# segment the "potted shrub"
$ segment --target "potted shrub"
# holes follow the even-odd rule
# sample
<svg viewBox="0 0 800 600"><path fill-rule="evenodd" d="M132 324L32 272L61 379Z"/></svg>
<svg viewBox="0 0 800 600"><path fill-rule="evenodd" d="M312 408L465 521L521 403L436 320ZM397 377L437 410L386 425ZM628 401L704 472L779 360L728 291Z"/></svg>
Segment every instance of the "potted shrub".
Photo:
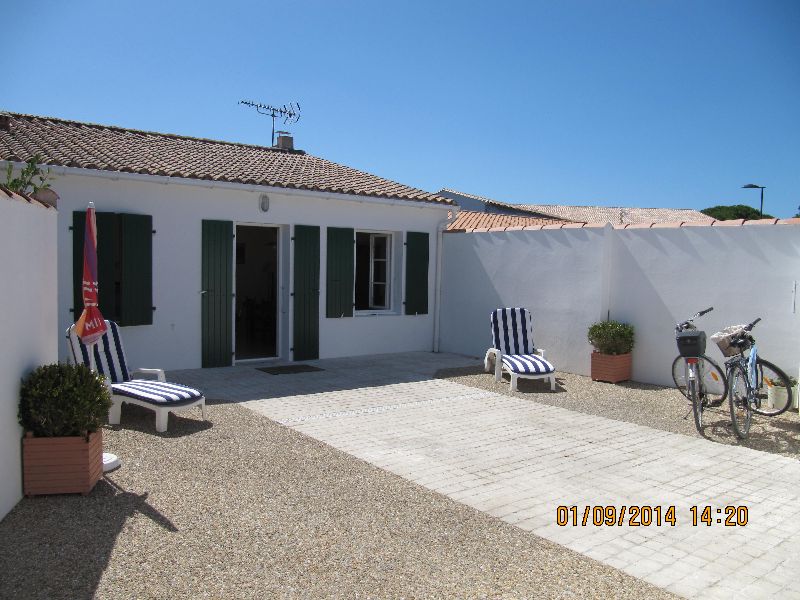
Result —
<svg viewBox="0 0 800 600"><path fill-rule="evenodd" d="M25 432L22 451L23 461L23 491L26 496L43 494L74 493L88 494L102 475L102 424L106 421L111 399L103 378L82 365L53 364L38 367L22 383L19 406L18 419Z"/></svg>
<svg viewBox="0 0 800 600"><path fill-rule="evenodd" d="M781 408L785 407L788 401L788 393L785 387L772 385L771 381L767 381L767 405L772 408ZM793 399L791 408L795 408L798 406L798 402L797 391L798 393L797 379L791 376L788 376L789 382L789 387L791 388Z"/></svg>
<svg viewBox="0 0 800 600"><path fill-rule="evenodd" d="M594 348L591 358L591 379L615 383L631 379L632 368L632 351L634 344L634 328L630 324L609 320L592 324L588 330L588 339Z"/></svg>

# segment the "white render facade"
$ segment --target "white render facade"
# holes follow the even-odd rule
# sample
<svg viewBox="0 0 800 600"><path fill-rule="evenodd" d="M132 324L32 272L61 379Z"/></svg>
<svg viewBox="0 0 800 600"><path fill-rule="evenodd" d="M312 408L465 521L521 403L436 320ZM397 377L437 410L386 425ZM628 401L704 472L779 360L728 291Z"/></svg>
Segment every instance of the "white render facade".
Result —
<svg viewBox="0 0 800 600"><path fill-rule="evenodd" d="M440 236L452 205L230 183L59 167L52 167L52 188L58 192L58 316L60 336L73 321L73 253L72 212L85 210L90 201L98 211L152 215L152 266L153 324L124 327L122 331L128 361L134 366L152 366L170 369L202 367L201 266L203 220L231 221L235 232L237 224L277 227L278 273L277 360L293 361L293 291L294 255L292 239L296 225L320 226L319 289L319 358L326 358L406 351L431 351L434 347ZM353 317L333 318L326 317L326 242L328 226L390 234L392 259L389 271L389 309L356 311ZM406 293L404 240L408 232L428 233L428 314L404 315L403 302ZM262 194L269 195L269 208L265 213L259 205ZM66 359L66 349L62 340L59 347L60 359Z"/></svg>

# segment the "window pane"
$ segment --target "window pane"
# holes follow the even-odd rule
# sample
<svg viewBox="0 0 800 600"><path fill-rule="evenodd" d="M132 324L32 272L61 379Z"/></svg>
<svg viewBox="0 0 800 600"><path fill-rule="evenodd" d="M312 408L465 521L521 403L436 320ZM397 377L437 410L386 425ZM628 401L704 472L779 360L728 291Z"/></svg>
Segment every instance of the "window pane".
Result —
<svg viewBox="0 0 800 600"><path fill-rule="evenodd" d="M373 264L373 281L376 283L386 283L386 272L387 264L385 260L376 260Z"/></svg>
<svg viewBox="0 0 800 600"><path fill-rule="evenodd" d="M356 310L365 310L369 308L369 295L370 283L369 279L370 269L370 234L360 233L356 233L356 258L355 281L355 306Z"/></svg>
<svg viewBox="0 0 800 600"><path fill-rule="evenodd" d="M377 308L381 308L386 306L386 289L384 284L375 283L373 286L373 307Z"/></svg>
<svg viewBox="0 0 800 600"><path fill-rule="evenodd" d="M372 238L374 239L374 258L379 259L385 259L387 256L387 237L382 235L376 235Z"/></svg>

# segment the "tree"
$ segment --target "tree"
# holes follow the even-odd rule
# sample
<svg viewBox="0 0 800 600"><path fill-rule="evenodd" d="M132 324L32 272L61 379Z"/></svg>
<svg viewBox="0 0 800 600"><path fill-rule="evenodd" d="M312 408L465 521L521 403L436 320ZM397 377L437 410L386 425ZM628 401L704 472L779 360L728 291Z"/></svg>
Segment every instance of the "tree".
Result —
<svg viewBox="0 0 800 600"><path fill-rule="evenodd" d="M746 219L750 220L762 218L762 217L758 210L746 205L720 205L708 208L699 211L704 214L718 220L725 220ZM775 218L765 213L763 218Z"/></svg>

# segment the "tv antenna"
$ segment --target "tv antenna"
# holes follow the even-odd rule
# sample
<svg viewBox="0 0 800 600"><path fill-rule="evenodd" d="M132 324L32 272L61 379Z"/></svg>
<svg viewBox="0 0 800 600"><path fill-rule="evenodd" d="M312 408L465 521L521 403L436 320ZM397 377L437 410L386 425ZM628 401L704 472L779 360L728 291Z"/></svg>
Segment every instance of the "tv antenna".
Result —
<svg viewBox="0 0 800 600"><path fill-rule="evenodd" d="M300 119L300 113L301 109L299 103L290 103L288 107L285 104L279 107L269 105L248 100L240 100L239 104L255 108L258 113L272 118L272 146L275 146L275 118L282 118L285 125L297 123Z"/></svg>

